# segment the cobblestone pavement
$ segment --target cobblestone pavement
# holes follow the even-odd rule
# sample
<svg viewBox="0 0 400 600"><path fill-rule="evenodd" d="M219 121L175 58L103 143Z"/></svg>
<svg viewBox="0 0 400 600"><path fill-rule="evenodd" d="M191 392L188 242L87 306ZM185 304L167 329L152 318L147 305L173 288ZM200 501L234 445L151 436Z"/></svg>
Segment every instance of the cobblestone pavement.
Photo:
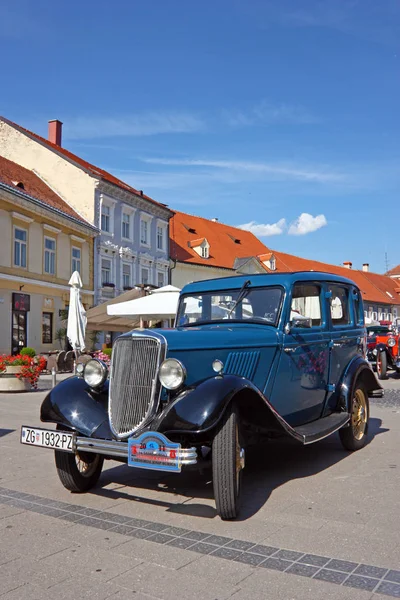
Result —
<svg viewBox="0 0 400 600"><path fill-rule="evenodd" d="M219 600L230 598L237 600L266 598L287 600L374 599L400 596L400 543L398 537L399 482L400 380L391 377L384 383L386 397L372 401L369 444L358 453L344 452L336 435L315 445L303 447L290 443L276 443L254 449L248 457L244 478L244 497L241 518L234 522L222 522L216 515L212 494L211 473L208 465L201 471L190 469L179 475L164 475L133 469L112 461L108 462L97 487L85 495L70 494L62 487L56 475L52 451L19 445L20 424L39 424L39 408L45 392L0 396L0 600L85 598L96 599L191 599Z"/></svg>

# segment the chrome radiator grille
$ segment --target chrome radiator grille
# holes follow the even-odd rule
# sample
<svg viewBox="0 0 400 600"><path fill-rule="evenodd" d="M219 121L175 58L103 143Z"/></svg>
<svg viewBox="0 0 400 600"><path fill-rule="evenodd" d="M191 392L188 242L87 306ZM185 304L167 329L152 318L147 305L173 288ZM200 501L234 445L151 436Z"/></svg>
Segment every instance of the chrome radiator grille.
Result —
<svg viewBox="0 0 400 600"><path fill-rule="evenodd" d="M113 348L109 396L109 408L110 424L113 431L118 437L123 437L132 433L154 413L157 407L159 392L158 377L158 369L161 359L161 343L157 338L141 336L134 336L127 338L121 338L117 340Z"/></svg>

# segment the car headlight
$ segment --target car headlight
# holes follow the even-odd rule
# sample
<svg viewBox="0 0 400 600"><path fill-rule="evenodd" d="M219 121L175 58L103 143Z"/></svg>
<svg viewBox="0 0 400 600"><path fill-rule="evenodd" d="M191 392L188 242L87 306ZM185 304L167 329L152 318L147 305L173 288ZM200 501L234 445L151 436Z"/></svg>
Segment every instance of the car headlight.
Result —
<svg viewBox="0 0 400 600"><path fill-rule="evenodd" d="M387 343L389 347L392 347L396 345L396 341L395 338L391 337L393 338L388 338L388 339Z"/></svg>
<svg viewBox="0 0 400 600"><path fill-rule="evenodd" d="M107 378L108 372L107 366L101 361L97 359L92 359L86 363L83 375L85 381L90 387L94 388L102 386Z"/></svg>
<svg viewBox="0 0 400 600"><path fill-rule="evenodd" d="M186 371L183 365L179 360L172 358L167 358L161 365L159 371L159 378L160 382L165 388L170 390L174 390L180 387L183 383L186 377Z"/></svg>
<svg viewBox="0 0 400 600"><path fill-rule="evenodd" d="M372 351L373 355L376 356L377 354L377 350L375 347Z"/></svg>

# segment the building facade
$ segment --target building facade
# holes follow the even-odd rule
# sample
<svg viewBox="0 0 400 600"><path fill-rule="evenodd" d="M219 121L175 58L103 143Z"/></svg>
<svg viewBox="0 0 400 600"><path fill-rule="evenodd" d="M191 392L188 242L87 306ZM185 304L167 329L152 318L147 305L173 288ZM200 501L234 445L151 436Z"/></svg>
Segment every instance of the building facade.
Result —
<svg viewBox="0 0 400 600"><path fill-rule="evenodd" d="M173 213L166 207L103 170L85 161L62 147L62 123L58 121L49 121L49 134L47 140L5 119L0 117L0 154L36 173L82 217L101 231L95 242L94 255L94 284L95 290L94 305L114 297L126 289L139 284L161 286L169 282L169 220Z"/></svg>
<svg viewBox="0 0 400 600"><path fill-rule="evenodd" d="M81 217L34 174L18 165L0 157L0 353L16 354L25 346L33 347L38 354L60 348L56 333L65 323L65 312L69 306L70 289L68 282L73 271L79 271L83 283L82 300L86 309L93 304L94 290L94 275L93 254L94 240L99 231Z"/></svg>

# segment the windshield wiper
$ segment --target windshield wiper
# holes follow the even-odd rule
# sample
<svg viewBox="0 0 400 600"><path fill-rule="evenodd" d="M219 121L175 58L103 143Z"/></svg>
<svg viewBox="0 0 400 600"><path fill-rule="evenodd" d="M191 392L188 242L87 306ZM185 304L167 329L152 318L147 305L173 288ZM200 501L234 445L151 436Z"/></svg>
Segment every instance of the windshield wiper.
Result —
<svg viewBox="0 0 400 600"><path fill-rule="evenodd" d="M230 310L227 316L229 319L232 313L238 305L244 298L247 294L247 290L246 288L251 284L251 280L246 280L243 284L240 290L237 298L233 306Z"/></svg>

